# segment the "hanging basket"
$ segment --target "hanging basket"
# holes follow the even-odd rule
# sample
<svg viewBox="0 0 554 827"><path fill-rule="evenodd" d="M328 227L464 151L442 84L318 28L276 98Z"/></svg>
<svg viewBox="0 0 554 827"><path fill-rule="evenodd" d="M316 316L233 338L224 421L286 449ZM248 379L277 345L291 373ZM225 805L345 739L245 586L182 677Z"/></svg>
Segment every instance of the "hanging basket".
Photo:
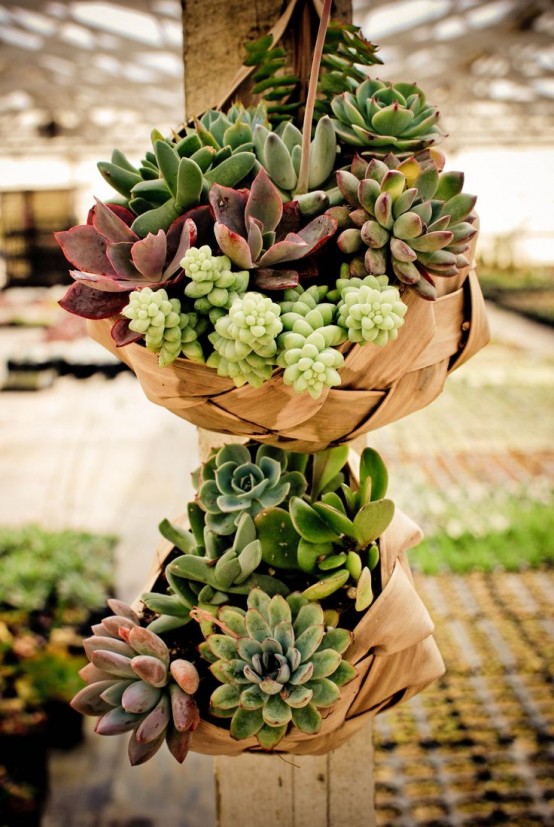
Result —
<svg viewBox="0 0 554 827"><path fill-rule="evenodd" d="M109 334L115 319L88 322L90 335L129 366L136 375L148 399L196 425L211 431L244 437L295 451L319 451L331 445L341 444L423 408L440 394L448 374L465 362L489 341L489 333L482 293L473 264L455 277L441 280L437 287L442 293L435 302L426 301L410 290L402 296L409 309L397 339L383 347L346 343L340 347L346 360L340 371L342 382L337 388L325 389L317 400L282 383L283 370L275 370L271 378L258 389L247 385L237 388L231 379L218 376L216 370L180 357L164 369L159 367L157 356L138 343L118 348ZM474 258L475 239L467 257Z"/></svg>
<svg viewBox="0 0 554 827"><path fill-rule="evenodd" d="M358 676L341 689L341 698L327 710L320 710L324 717L320 732L316 735L307 735L295 728L280 741L274 752L319 755L338 748L358 731L367 721L378 713L412 697L444 673L444 664L432 634L434 629L431 618L416 591L405 552L421 540L422 532L412 520L398 510L392 522L380 539L380 568L382 591L355 627L351 644L343 657L357 668ZM246 752L264 753L255 737L239 740L232 739L227 728L202 719L192 738L192 750L204 754L233 756ZM153 589L163 570L166 559L175 548L165 540L159 546L145 590ZM181 518L174 523L186 527L186 518ZM139 599L134 607L139 611L141 606Z"/></svg>

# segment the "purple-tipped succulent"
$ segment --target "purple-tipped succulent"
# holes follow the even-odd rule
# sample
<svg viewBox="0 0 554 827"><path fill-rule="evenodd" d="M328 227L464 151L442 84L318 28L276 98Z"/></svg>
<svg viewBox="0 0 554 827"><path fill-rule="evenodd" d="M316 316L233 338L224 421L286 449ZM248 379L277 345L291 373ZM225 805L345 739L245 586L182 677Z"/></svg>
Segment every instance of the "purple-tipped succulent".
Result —
<svg viewBox="0 0 554 827"><path fill-rule="evenodd" d="M302 266L286 265L304 259L317 251L337 230L337 221L329 215L319 215L300 229L299 213L294 209L294 202L284 206L278 192L262 167L253 182L250 190L236 190L216 184L210 190L209 199L215 218L214 233L220 249L236 266L246 270L255 270L254 286L263 289L280 289L297 286Z"/></svg>
<svg viewBox="0 0 554 827"><path fill-rule="evenodd" d="M197 234L195 210L177 219L166 232L160 229L156 235L150 233L142 239L130 228L135 216L125 208L114 205L107 205L98 200L90 212L87 223L54 234L66 257L78 269L69 271L75 282L60 301L62 307L72 313L90 319L101 319L117 314L127 304L130 292L146 287L159 288L178 281L183 274L180 262L188 248L196 243Z"/></svg>

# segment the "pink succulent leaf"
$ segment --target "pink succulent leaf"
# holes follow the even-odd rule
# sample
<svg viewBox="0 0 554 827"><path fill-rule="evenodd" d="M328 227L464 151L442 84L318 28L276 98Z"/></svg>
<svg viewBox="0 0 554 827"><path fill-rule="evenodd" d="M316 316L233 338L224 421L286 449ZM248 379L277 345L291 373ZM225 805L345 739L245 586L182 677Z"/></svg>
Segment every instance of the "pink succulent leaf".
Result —
<svg viewBox="0 0 554 827"><path fill-rule="evenodd" d="M288 261L292 261L301 258L310 252L310 246L299 234L289 233L283 240L273 245L267 252L263 254L259 260L259 266L263 267Z"/></svg>
<svg viewBox="0 0 554 827"><path fill-rule="evenodd" d="M156 235L152 233L148 233L146 237L132 245L131 254L132 262L142 275L157 282L163 279L163 272L166 259L167 247L166 235L164 231L160 229Z"/></svg>
<svg viewBox="0 0 554 827"><path fill-rule="evenodd" d="M298 232L298 236L307 242L309 246L309 252L312 253L319 249L324 244L335 234L338 228L338 222L333 218L327 215L320 215L315 218L305 227Z"/></svg>
<svg viewBox="0 0 554 827"><path fill-rule="evenodd" d="M130 292L108 292L100 291L81 282L75 282L68 290L59 302L60 306L67 311L75 315L92 320L97 320L110 317L118 314L128 302Z"/></svg>
<svg viewBox="0 0 554 827"><path fill-rule="evenodd" d="M136 215L126 208L118 204L114 204L107 202L105 205L120 218L130 227L136 218ZM94 216L96 212L96 204L89 211L87 217L87 225L92 225L94 221Z"/></svg>
<svg viewBox="0 0 554 827"><path fill-rule="evenodd" d="M122 280L115 276L101 276L93 273L71 270L68 274L76 281L84 284L94 289L98 292L115 293L130 292L135 286L135 281ZM142 281L139 286L143 286Z"/></svg>
<svg viewBox="0 0 554 827"><path fill-rule="evenodd" d="M282 290L296 287L299 283L299 274L296 270L264 268L257 268L254 272L253 286L257 289L263 291Z"/></svg>
<svg viewBox="0 0 554 827"><path fill-rule="evenodd" d="M141 274L135 266L132 259L132 253L133 243L127 242L115 242L113 243L108 243L107 250L108 257L114 268L119 279L138 281L138 283L147 281Z"/></svg>
<svg viewBox="0 0 554 827"><path fill-rule="evenodd" d="M234 264L244 269L250 269L254 266L252 260L250 249L246 240L240 235L232 230L222 223L216 221L214 228L216 240L222 252L229 257Z"/></svg>
<svg viewBox="0 0 554 827"><path fill-rule="evenodd" d="M163 279L167 280L180 269L180 262L189 248L194 245L197 237L197 227L192 219L186 219L182 225L181 232L176 250L172 258L163 271Z"/></svg>
<svg viewBox="0 0 554 827"><path fill-rule="evenodd" d="M251 217L260 221L263 227L262 231L273 231L278 225L281 219L283 212L283 205L282 200L277 190L270 180L263 166L258 173L252 184L249 196L246 204L245 215L246 223Z"/></svg>
<svg viewBox="0 0 554 827"><path fill-rule="evenodd" d="M247 191L243 190L235 190L231 188L216 184L211 187L209 194L209 201L214 213L216 222L223 224L232 231L242 236L246 235L245 219L244 215L247 201Z"/></svg>
<svg viewBox="0 0 554 827"><path fill-rule="evenodd" d="M257 260L262 252L263 246L263 226L260 220L253 217L248 217L248 244L253 262Z"/></svg>
<svg viewBox="0 0 554 827"><path fill-rule="evenodd" d="M115 242L132 241L137 241L139 238L129 226L125 222L125 221L105 204L96 198L96 208L93 218L93 225L99 233L106 237L110 241Z"/></svg>
<svg viewBox="0 0 554 827"><path fill-rule="evenodd" d="M284 239L288 233L296 233L302 227L302 216L297 201L291 201L283 204L283 212L281 220L276 230L276 240L280 241Z"/></svg>
<svg viewBox="0 0 554 827"><path fill-rule="evenodd" d="M133 343L143 338L142 334L129 330L129 319L118 319L114 324L111 330L111 336L117 347L125 346Z"/></svg>
<svg viewBox="0 0 554 827"><path fill-rule="evenodd" d="M106 249L107 243L105 238L97 232L93 226L87 225L78 225L66 231L58 232L54 234L57 241L60 245L65 256L72 264L80 270L96 273L100 275L115 275L115 271L107 256Z"/></svg>

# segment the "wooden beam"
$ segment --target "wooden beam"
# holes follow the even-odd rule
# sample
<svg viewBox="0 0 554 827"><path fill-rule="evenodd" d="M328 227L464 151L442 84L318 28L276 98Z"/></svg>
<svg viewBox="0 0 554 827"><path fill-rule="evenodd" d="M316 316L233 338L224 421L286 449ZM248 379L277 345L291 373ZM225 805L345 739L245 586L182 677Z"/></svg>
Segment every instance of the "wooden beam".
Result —
<svg viewBox="0 0 554 827"><path fill-rule="evenodd" d="M343 747L325 756L289 756L244 754L236 758L220 757L215 759L218 823L219 827L235 827L246 824L253 827L374 827L373 782L373 751L371 726L366 726ZM244 42L261 36L271 29L288 3L276 0L183 0L185 95L187 117L199 114L224 98L242 62ZM222 445L234 439L200 430L201 456L205 459L211 447ZM339 0L334 4L333 17L351 21L351 0ZM294 29L292 37L300 36L300 32ZM307 11L297 20L306 20Z"/></svg>

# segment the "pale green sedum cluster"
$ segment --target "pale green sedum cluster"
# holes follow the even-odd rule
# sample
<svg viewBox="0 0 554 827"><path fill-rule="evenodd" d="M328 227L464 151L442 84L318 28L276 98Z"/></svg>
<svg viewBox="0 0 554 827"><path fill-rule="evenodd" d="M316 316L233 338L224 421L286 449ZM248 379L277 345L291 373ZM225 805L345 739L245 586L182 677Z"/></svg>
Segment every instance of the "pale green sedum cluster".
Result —
<svg viewBox="0 0 554 827"><path fill-rule="evenodd" d="M132 331L143 334L147 349L159 354L159 363L161 367L167 366L182 354L194 361L203 361L202 349L197 340L197 333L195 329L198 320L195 313L182 313L179 299L169 299L165 289L154 290L145 288L140 291L134 291L130 294L129 303L121 312L130 321L129 327Z"/></svg>
<svg viewBox="0 0 554 827"><path fill-rule="evenodd" d="M235 298L227 314L216 321L215 330L208 337L214 348L214 352L207 361L208 366L216 368L220 376L230 376L238 387L246 383L259 387L270 377L276 361L277 347L276 338L282 329L282 323L280 319L280 307L268 297L256 292L248 292L242 297Z"/></svg>
<svg viewBox="0 0 554 827"><path fill-rule="evenodd" d="M358 278L341 279L337 280L337 288L340 292L341 298L338 305L338 324L347 331L349 340L356 343L371 342L382 347L398 337L398 329L402 326L408 306L401 300L398 288L389 284L387 276L368 276L362 279Z"/></svg>
<svg viewBox="0 0 554 827"><path fill-rule="evenodd" d="M195 300L194 306L197 311L208 314L212 308L229 308L234 298L244 293L248 286L249 274L246 270L231 272L231 260L225 255L214 256L208 244L199 248L191 246L180 263L190 281L185 288L185 295Z"/></svg>
<svg viewBox="0 0 554 827"><path fill-rule="evenodd" d="M334 304L320 301L326 296L327 288L314 286L304 291L300 287L285 291L285 301L280 304L283 314L282 319L285 331L278 339L280 351L277 364L284 369L283 380L285 384L291 385L299 392L307 392L314 399L318 399L324 388L339 385L341 380L337 369L341 367L344 361L342 354L335 347L345 340L345 334L339 326L333 323L336 308Z"/></svg>

